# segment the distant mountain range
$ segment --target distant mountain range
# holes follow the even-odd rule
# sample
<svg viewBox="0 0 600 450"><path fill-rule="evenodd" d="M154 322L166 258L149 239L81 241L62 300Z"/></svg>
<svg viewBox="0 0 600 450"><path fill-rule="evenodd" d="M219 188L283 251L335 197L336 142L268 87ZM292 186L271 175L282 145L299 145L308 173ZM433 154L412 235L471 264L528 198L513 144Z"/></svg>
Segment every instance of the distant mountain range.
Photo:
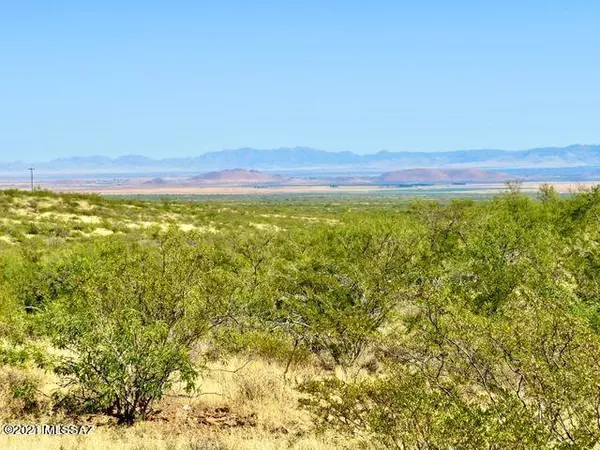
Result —
<svg viewBox="0 0 600 450"><path fill-rule="evenodd" d="M137 155L128 155L116 158L111 158L100 156L61 158L46 162L24 162L0 163L0 172L24 171L32 165L38 170L50 172L152 172L185 171L207 172L243 167L248 169L265 170L325 170L329 171L378 172L416 168L485 168L489 169L522 168L563 168L583 166L600 166L600 145L573 145L561 148L540 148L516 151L496 150L474 150L439 152L394 152L382 151L372 154L360 155L350 152L330 152L302 147L261 150L250 148L244 148L206 153L196 157L155 159Z"/></svg>

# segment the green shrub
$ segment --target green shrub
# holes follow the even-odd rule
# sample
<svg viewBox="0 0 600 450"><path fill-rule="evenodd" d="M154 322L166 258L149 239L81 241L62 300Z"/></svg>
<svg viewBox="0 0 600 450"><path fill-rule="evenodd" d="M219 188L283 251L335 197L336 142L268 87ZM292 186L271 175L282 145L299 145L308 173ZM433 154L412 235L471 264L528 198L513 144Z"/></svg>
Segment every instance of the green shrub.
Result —
<svg viewBox="0 0 600 450"><path fill-rule="evenodd" d="M2 409L13 418L22 417L26 415L34 415L38 416L44 413L49 407L49 403L47 399L40 395L38 387L40 381L23 371L9 367L3 367L0 371L0 395L4 404Z"/></svg>
<svg viewBox="0 0 600 450"><path fill-rule="evenodd" d="M277 362L281 364L303 364L309 361L311 354L307 349L301 348L294 348L294 343L289 335L280 331L256 330L243 332L236 328L232 327L225 327L218 330L218 334L214 337L211 352L215 359L232 354L242 354L263 359L270 362Z"/></svg>
<svg viewBox="0 0 600 450"><path fill-rule="evenodd" d="M72 290L63 292L63 296L47 305L43 318L49 336L58 348L69 350L73 356L60 357L55 370L71 388L71 397L78 400L82 409L100 411L113 415L122 423L131 424L138 418L145 418L151 413L154 402L159 399L175 380L181 380L189 391L193 389L196 373L189 356L190 346L209 331L211 314L218 314L218 292L209 293L204 289L203 278L207 273L202 249L179 234L172 234L152 245L133 245L117 239L99 242L95 254L84 253L75 265L85 269L79 285ZM210 305L205 296L212 295Z"/></svg>
<svg viewBox="0 0 600 450"><path fill-rule="evenodd" d="M136 418L145 418L150 412L154 402L160 398L173 382L173 376L176 372L189 390L193 388L196 374L188 355L188 349L182 344L174 341L170 336L172 330L166 323L160 322L145 324L139 312L134 310L120 312L118 317L112 317L88 323L82 318L74 324L72 315L68 317L69 324L62 323L57 325L63 328L62 340L68 335L68 342L64 345L77 353L77 358L64 358L56 368L56 373L65 379L77 384L71 393L85 411L103 412L116 416L121 423L132 424Z"/></svg>

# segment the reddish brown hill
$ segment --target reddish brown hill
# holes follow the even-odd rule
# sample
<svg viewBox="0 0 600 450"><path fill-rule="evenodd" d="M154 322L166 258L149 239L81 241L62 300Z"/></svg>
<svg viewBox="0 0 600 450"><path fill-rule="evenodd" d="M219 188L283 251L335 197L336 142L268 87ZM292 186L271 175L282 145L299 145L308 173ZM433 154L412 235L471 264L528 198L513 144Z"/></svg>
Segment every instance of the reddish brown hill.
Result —
<svg viewBox="0 0 600 450"><path fill-rule="evenodd" d="M248 183L262 183L277 182L283 180L283 176L267 174L256 170L238 169L229 169L220 171L207 173L195 176L187 180L193 183L229 183L233 184Z"/></svg>
<svg viewBox="0 0 600 450"><path fill-rule="evenodd" d="M416 183L433 183L456 182L498 182L510 179L508 175L497 172L478 169L408 169L405 170L389 172L382 174L379 178L379 182Z"/></svg>
<svg viewBox="0 0 600 450"><path fill-rule="evenodd" d="M163 178L158 177L147 181L143 182L144 185L161 186L163 186L168 185L168 181Z"/></svg>

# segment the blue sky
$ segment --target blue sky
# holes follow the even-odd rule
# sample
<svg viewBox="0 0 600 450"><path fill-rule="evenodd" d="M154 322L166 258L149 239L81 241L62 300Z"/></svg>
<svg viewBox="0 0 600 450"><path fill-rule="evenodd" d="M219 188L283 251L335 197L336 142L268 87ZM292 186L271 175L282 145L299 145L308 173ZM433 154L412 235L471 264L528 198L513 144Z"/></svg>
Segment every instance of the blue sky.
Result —
<svg viewBox="0 0 600 450"><path fill-rule="evenodd" d="M327 150L369 153L383 149L425 151L479 148L524 148L600 142L600 2L592 1L350 1L134 1L35 1L0 2L0 160L45 160L55 157L98 154L113 156L135 153L155 157L186 156L227 148L250 147L310 146Z"/></svg>

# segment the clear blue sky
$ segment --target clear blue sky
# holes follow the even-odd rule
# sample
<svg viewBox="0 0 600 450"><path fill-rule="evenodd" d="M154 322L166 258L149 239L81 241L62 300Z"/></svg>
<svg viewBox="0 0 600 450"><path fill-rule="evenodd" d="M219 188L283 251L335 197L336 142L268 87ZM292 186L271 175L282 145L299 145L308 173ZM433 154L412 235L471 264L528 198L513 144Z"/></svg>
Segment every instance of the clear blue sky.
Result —
<svg viewBox="0 0 600 450"><path fill-rule="evenodd" d="M333 1L322 0L284 1L134 1L33 1L3 1L0 7L0 160L44 160L61 156L101 154L109 156L136 153L154 157L187 156L216 150L246 146L265 148L302 145L334 151L349 150L365 154L383 149L426 151L477 148L523 148L600 142L600 1Z"/></svg>

